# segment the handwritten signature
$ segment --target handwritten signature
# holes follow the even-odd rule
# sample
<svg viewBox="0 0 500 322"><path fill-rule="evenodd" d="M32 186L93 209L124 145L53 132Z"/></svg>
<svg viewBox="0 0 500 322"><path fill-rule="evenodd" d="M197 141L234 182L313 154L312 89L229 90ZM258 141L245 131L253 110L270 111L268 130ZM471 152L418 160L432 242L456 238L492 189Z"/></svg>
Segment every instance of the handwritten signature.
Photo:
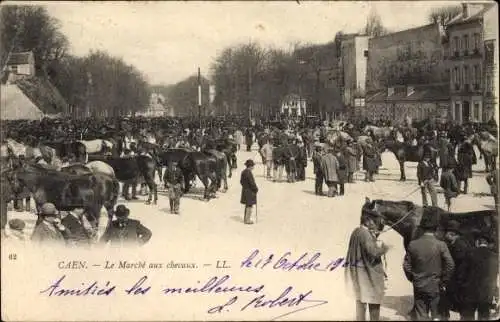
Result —
<svg viewBox="0 0 500 322"><path fill-rule="evenodd" d="M227 301L222 304L214 306L208 309L207 313L211 314L228 312L233 305L242 303L238 310L243 311L254 309L269 309L285 307L293 309L273 318L273 320L322 305L329 303L325 300L312 299L313 290L309 290L305 292L295 291L293 286L288 286L283 290L279 296L275 297L265 292L265 285L261 284L257 285L238 285L232 282L230 275L214 276L202 283L198 280L196 286L184 287L162 287L160 294L170 296L204 294L210 295L215 294L227 294L229 293L238 294L233 296ZM88 283L79 283L80 287L67 287L63 284L66 282L66 275L63 275L39 293L50 297L57 296L111 296L123 291L123 295L136 296L143 296L150 294L153 287L146 275L137 280L131 287L127 287L120 291L117 286L110 281L103 283L96 281ZM248 301L244 296L249 294L255 296Z"/></svg>
<svg viewBox="0 0 500 322"><path fill-rule="evenodd" d="M286 271L332 271L339 267L350 267L352 266L361 267L361 262L350 263L344 258L338 258L331 260L326 264L320 262L321 253L317 252L308 258L309 253L303 253L299 258L295 259L291 258L292 252L286 252L280 257L274 255L276 254L270 254L266 256L261 255L259 250L255 248L249 256L242 261L240 267L243 268L253 268L264 269L266 266L271 265L272 269Z"/></svg>

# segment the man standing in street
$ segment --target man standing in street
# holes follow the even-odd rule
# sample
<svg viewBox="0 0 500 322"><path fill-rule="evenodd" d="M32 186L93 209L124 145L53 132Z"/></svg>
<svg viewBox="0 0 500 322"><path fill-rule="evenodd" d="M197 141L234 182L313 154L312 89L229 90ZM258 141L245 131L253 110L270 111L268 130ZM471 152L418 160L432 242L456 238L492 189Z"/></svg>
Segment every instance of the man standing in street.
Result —
<svg viewBox="0 0 500 322"><path fill-rule="evenodd" d="M373 174L378 170L377 152L372 139L368 138L365 143L362 147L363 151L363 168L366 172L365 180L366 182L371 181L369 182L374 182Z"/></svg>
<svg viewBox="0 0 500 322"><path fill-rule="evenodd" d="M263 159L266 170L266 178L268 179L272 179L271 172L273 165L273 147L270 139L267 139L265 144L262 147L260 151L259 151Z"/></svg>
<svg viewBox="0 0 500 322"><path fill-rule="evenodd" d="M253 224L253 221L251 221L252 209L253 205L257 205L257 196L258 188L255 181L252 171L255 164L253 160L250 159L245 162L246 169L243 170L241 174L240 183L242 187L241 199L240 202L245 205L244 218L244 224Z"/></svg>
<svg viewBox="0 0 500 322"><path fill-rule="evenodd" d="M348 175L347 180L348 183L354 183L354 173L359 170L358 169L358 163L357 156L358 154L356 150L353 146L353 141L349 138L347 141L347 148L346 146L344 155L346 159Z"/></svg>
<svg viewBox="0 0 500 322"><path fill-rule="evenodd" d="M317 142L314 144L315 149L314 153L312 157L315 177L315 194L320 196L324 196L323 189L324 175L323 175L321 163L322 163L323 151L321 143Z"/></svg>
<svg viewBox="0 0 500 322"><path fill-rule="evenodd" d="M182 193L182 186L184 181L184 177L182 172L179 168L177 162L173 161L167 168L165 172L164 179L165 187L169 189L169 197L170 209L172 214L179 214L180 200Z"/></svg>
<svg viewBox="0 0 500 322"><path fill-rule="evenodd" d="M438 218L431 208L426 207L423 212L420 227L424 231L423 235L419 238L410 242L404 261L403 268L407 278L413 284L414 294L414 314L413 319L418 321L429 320L429 311L433 320L438 319L439 309L440 293L444 290L454 271L454 262L445 243L437 239L434 234L438 226Z"/></svg>
<svg viewBox="0 0 500 322"><path fill-rule="evenodd" d="M478 320L483 321L490 319L490 307L494 297L498 297L498 291L496 287L499 267L498 264L498 254L494 250L490 249L489 244L492 240L490 235L484 232L476 232L476 243L475 247L470 248L468 254L464 257L464 262L460 269L461 281L462 306L460 311L461 319L468 321L474 320L476 309L478 313Z"/></svg>
<svg viewBox="0 0 500 322"><path fill-rule="evenodd" d="M443 166L443 172L440 179L440 185L443 190L445 198L445 202L447 206L447 210L450 211L451 207L451 202L452 198L456 198L459 193L459 187L457 181L453 172L454 164L451 162Z"/></svg>
<svg viewBox="0 0 500 322"><path fill-rule="evenodd" d="M434 184L437 180L437 169L435 169L431 161L430 154L428 153L424 153L423 160L418 163L417 170L417 174L418 184L421 188L422 200L423 207L428 205L427 198L427 191L431 197L431 202L433 206L437 207L437 194L435 189Z"/></svg>
<svg viewBox="0 0 500 322"><path fill-rule="evenodd" d="M368 305L370 321L378 321L380 318L380 306L383 300L385 288L385 274L382 262L382 256L388 251L389 247L381 242L378 246L375 236L372 232L376 231L376 224L369 213L362 213L361 218L361 225L352 232L349 243L349 246L346 258L346 262L351 264L346 266L345 275L345 280L347 284L347 289L352 290L356 299L356 320L361 321L366 320L366 306Z"/></svg>
<svg viewBox="0 0 500 322"><path fill-rule="evenodd" d="M338 161L334 154L333 148L329 148L327 153L322 156L321 168L327 185L328 187L328 191L327 196L331 198L337 196L337 191L338 173L337 173L339 166Z"/></svg>

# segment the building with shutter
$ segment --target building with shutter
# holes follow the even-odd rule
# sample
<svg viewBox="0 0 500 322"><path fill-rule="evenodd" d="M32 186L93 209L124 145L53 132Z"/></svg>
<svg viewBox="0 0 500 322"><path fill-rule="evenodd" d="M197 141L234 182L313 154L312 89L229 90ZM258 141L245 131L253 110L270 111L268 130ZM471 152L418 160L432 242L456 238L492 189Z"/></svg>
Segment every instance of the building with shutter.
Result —
<svg viewBox="0 0 500 322"><path fill-rule="evenodd" d="M450 112L450 119L460 124L468 122L485 122L494 117L498 94L498 11L495 3L482 4L478 3L464 3L460 14L449 22L446 27L449 39L449 49L447 60L448 67L451 75L449 84L451 93Z"/></svg>

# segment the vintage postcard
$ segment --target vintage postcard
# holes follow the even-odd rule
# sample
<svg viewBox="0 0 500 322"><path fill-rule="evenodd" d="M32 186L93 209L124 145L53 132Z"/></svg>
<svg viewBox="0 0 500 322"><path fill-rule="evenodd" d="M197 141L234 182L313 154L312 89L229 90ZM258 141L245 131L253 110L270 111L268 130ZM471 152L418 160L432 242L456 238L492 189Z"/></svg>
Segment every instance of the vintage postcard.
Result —
<svg viewBox="0 0 500 322"><path fill-rule="evenodd" d="M498 4L492 1L283 1L35 2L3 1L0 6L1 113L0 117L1 321L86 321L451 320L494 320L499 318L498 259Z"/></svg>

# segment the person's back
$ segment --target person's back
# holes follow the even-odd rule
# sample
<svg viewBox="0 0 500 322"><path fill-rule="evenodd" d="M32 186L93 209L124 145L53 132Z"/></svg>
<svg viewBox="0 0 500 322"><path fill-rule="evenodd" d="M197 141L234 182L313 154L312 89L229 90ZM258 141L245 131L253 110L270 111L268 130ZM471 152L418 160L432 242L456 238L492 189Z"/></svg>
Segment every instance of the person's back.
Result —
<svg viewBox="0 0 500 322"><path fill-rule="evenodd" d="M447 253L450 259L451 256L445 243L439 240L431 233L426 233L418 239L411 242L408 248L407 254L411 263L411 272L405 271L411 279L415 288L424 290L430 292L438 292L441 281L447 281L449 278L454 266L453 263L448 263L448 267L443 267L443 253Z"/></svg>

